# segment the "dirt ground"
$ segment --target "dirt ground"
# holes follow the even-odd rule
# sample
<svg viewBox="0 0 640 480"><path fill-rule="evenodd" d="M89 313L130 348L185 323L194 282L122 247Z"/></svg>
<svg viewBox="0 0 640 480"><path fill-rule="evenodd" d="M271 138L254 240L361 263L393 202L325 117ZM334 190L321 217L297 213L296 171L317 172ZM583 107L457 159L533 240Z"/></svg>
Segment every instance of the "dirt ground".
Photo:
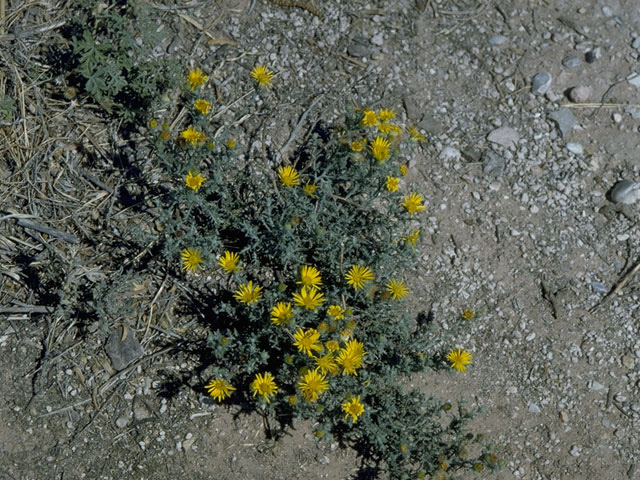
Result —
<svg viewBox="0 0 640 480"><path fill-rule="evenodd" d="M467 307L477 313L455 338L459 345L473 353L473 364L464 374L418 376L409 382L440 398L456 401L462 397L485 410L474 422L473 430L494 441L507 465L499 474L452 473L451 479L640 479L640 274L640 205L613 203L609 192L620 179L640 180L640 85L632 76L640 71L640 3L634 0L514 0L501 2L437 0L314 0L319 11L276 0L223 0L194 2L156 2L158 24L166 34L158 52L184 57L185 68L199 67L211 74L231 104L249 83L248 72L258 63L276 70L269 114L252 118L237 126L239 148L248 159L284 145L305 111L305 126L342 117L346 104L395 110L405 124L418 126L429 140L411 159L406 182L427 198L426 229L412 283L412 312L427 311L445 333ZM1 125L0 274L0 479L227 479L368 478L355 454L330 442L316 442L310 424L302 423L277 443L266 438L262 417L215 405L201 388L207 377L196 356L170 349L180 338L206 334L193 318L185 318L171 306L187 287L167 284L162 272L151 271L125 285L108 285L109 275L128 260L123 226L151 221L117 201L118 189L137 190L126 168L146 168L144 153L132 150L95 106L64 98L65 78L49 81L38 44L56 38L56 25L74 12L68 1L7 2L0 42L0 94L17 96L18 121ZM32 307L46 305L58 290L82 304L81 286L104 282L108 293L146 300L132 329L146 352L142 359L118 375L103 348L108 334L116 325L81 316L63 318ZM551 87L542 95L531 92L534 75L549 72ZM25 227L24 221L33 221L75 236L67 239ZM119 150L120 162L107 163L100 151Z"/></svg>

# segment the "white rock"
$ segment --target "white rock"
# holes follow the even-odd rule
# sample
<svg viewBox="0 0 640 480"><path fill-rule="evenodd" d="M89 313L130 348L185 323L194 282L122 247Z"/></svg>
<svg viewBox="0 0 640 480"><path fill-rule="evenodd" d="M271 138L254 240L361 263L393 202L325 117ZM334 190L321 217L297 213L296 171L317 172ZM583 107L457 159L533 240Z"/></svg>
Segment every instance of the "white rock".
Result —
<svg viewBox="0 0 640 480"><path fill-rule="evenodd" d="M441 151L439 155L439 158L443 160L459 160L461 157L461 152L457 149L453 147L448 146Z"/></svg>

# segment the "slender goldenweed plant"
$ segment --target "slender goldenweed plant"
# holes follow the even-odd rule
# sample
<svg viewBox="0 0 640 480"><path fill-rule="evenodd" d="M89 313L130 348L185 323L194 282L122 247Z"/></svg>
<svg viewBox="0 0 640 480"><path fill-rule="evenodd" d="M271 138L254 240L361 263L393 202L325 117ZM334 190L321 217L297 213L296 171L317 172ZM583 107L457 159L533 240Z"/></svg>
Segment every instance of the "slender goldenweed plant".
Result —
<svg viewBox="0 0 640 480"><path fill-rule="evenodd" d="M336 438L356 448L365 459L395 478L445 478L457 469L496 469L501 462L481 437L469 434L464 425L476 413L402 387L400 380L425 369L465 371L472 354L461 349L442 352L435 331L407 314L404 304L411 295L406 279L415 263L425 205L421 193L406 189L407 166L400 161L406 148L425 139L418 131L397 125L393 110L348 110L342 123L331 128L316 126L301 149L289 159L279 158L274 162L236 155L237 146L223 126L210 119L215 102L207 87L208 75L196 68L185 77L182 99L188 114L174 132L156 119L149 121L149 134L155 157L169 183L167 194L156 199L163 227L160 241L163 253L178 275L210 277L196 298L188 299L205 313L210 331L207 342L212 357L211 376L204 387L217 402L246 404L285 427L295 418L313 419L317 438ZM258 94L270 87L273 74L263 65L252 71Z"/></svg>

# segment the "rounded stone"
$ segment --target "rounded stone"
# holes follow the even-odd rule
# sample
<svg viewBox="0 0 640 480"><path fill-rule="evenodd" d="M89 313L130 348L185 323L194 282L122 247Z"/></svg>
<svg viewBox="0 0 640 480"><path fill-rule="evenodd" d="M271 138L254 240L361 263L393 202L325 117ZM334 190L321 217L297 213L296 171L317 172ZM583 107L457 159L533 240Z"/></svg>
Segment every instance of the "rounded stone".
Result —
<svg viewBox="0 0 640 480"><path fill-rule="evenodd" d="M640 199L640 184L637 183L629 179L625 179L615 184L610 193L610 198L613 203L631 204Z"/></svg>
<svg viewBox="0 0 640 480"><path fill-rule="evenodd" d="M590 87L585 85L581 85L572 88L569 93L569 97L572 102L577 103L582 103L586 102L590 98L592 91Z"/></svg>
<svg viewBox="0 0 640 480"><path fill-rule="evenodd" d="M581 59L576 55L575 54L571 54L567 56L562 60L563 67L564 66L567 68L575 68L579 67L582 63Z"/></svg>
<svg viewBox="0 0 640 480"><path fill-rule="evenodd" d="M552 81L552 77L550 73L546 72L540 72L533 77L532 82L532 87L531 92L535 95L544 95L549 89L551 85Z"/></svg>
<svg viewBox="0 0 640 480"><path fill-rule="evenodd" d="M495 35L491 37L490 37L488 41L489 44L493 46L499 46L503 44L507 41L507 37L506 37L502 35Z"/></svg>

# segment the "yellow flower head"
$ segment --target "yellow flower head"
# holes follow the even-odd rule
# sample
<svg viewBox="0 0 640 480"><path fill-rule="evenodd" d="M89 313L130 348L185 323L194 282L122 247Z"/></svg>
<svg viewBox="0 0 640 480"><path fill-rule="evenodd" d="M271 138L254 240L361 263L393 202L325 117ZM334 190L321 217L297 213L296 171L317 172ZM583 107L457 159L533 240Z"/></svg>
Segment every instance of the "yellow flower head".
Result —
<svg viewBox="0 0 640 480"><path fill-rule="evenodd" d="M326 348L331 352L335 352L339 350L339 343L335 340L330 340L325 343Z"/></svg>
<svg viewBox="0 0 640 480"><path fill-rule="evenodd" d="M210 104L207 100L201 99L197 99L194 103L194 109L203 115L207 115L209 113L211 105Z"/></svg>
<svg viewBox="0 0 640 480"><path fill-rule="evenodd" d="M268 404L270 401L270 397L274 395L279 390L274 380L274 377L268 372L262 374L258 373L252 383L250 384L250 388L253 392L253 396L260 395Z"/></svg>
<svg viewBox="0 0 640 480"><path fill-rule="evenodd" d="M185 178L185 182L186 186L193 190L197 192L204 182L205 178L199 173L195 174L196 173L190 170Z"/></svg>
<svg viewBox="0 0 640 480"><path fill-rule="evenodd" d="M363 343L360 342L354 339L347 342L345 347L342 348L338 353L337 363L343 368L343 374L350 374L358 376L356 370L362 366L364 355L366 355Z"/></svg>
<svg viewBox="0 0 640 480"><path fill-rule="evenodd" d="M203 73L198 67L188 73L187 77L187 81L192 91L201 86L208 80L208 76Z"/></svg>
<svg viewBox="0 0 640 480"><path fill-rule="evenodd" d="M386 183L386 188L388 191L395 192L399 189L398 188L400 180L398 177L395 177L387 176Z"/></svg>
<svg viewBox="0 0 640 480"><path fill-rule="evenodd" d="M364 287L367 282L374 280L374 275L369 267L365 266L354 265L350 268L345 277L348 284L353 286L354 290L357 290Z"/></svg>
<svg viewBox="0 0 640 480"><path fill-rule="evenodd" d="M148 122L148 126L153 129L157 128L158 124L157 120L153 119L152 119Z"/></svg>
<svg viewBox="0 0 640 480"><path fill-rule="evenodd" d="M279 302L272 308L271 315L271 322L277 325L283 326L290 322L293 316L293 309L291 303L287 302Z"/></svg>
<svg viewBox="0 0 640 480"><path fill-rule="evenodd" d="M466 365L472 364L472 356L470 352L465 351L461 349L452 350L447 354L446 359L451 362L451 368L463 372L466 370Z"/></svg>
<svg viewBox="0 0 640 480"><path fill-rule="evenodd" d="M393 110L385 109L381 109L378 113L378 117L381 123L382 122L388 122L394 118L395 118L396 114Z"/></svg>
<svg viewBox="0 0 640 480"><path fill-rule="evenodd" d="M332 375L336 375L339 371L339 368L335 360L334 354L330 352L320 357L315 357L316 367L324 374L328 373Z"/></svg>
<svg viewBox="0 0 640 480"><path fill-rule="evenodd" d="M270 86L274 73L265 66L257 66L253 68L250 74L252 78L256 81L259 87L268 88Z"/></svg>
<svg viewBox="0 0 640 480"><path fill-rule="evenodd" d="M306 287L311 287L316 288L323 284L322 283L321 278L319 272L315 267L309 266L301 266L301 280L296 282L297 284L301 284Z"/></svg>
<svg viewBox="0 0 640 480"><path fill-rule="evenodd" d="M402 132L401 128L393 124L389 123L380 123L377 127L379 132L385 135L390 134L390 133L397 134Z"/></svg>
<svg viewBox="0 0 640 480"><path fill-rule="evenodd" d="M386 285L386 290L394 300L400 300L405 298L408 294L409 290L404 280L398 280L392 277Z"/></svg>
<svg viewBox="0 0 640 480"><path fill-rule="evenodd" d="M420 142L422 142L426 141L426 137L421 133L420 133L418 129L414 127L409 127L407 130L413 140Z"/></svg>
<svg viewBox="0 0 640 480"><path fill-rule="evenodd" d="M361 152L366 144L366 139L362 139L359 141L355 141L355 140L350 143L350 147L353 152Z"/></svg>
<svg viewBox="0 0 640 480"><path fill-rule="evenodd" d="M378 162L382 162L389 158L390 154L390 145L389 141L380 137L376 137L374 141L370 144L370 149L374 157Z"/></svg>
<svg viewBox="0 0 640 480"><path fill-rule="evenodd" d="M341 406L344 413L345 411L345 420L351 416L352 422L356 422L360 416L364 411L364 405L360 401L360 396L355 396L350 399L352 400L342 403Z"/></svg>
<svg viewBox="0 0 640 480"><path fill-rule="evenodd" d="M315 192L317 188L317 185L310 183L309 184L308 180L304 187L304 193L310 197L314 197Z"/></svg>
<svg viewBox="0 0 640 480"><path fill-rule="evenodd" d="M402 237L402 239L406 244L410 245L413 250L415 251L415 247L419 238L421 231L420 229L412 229L406 237Z"/></svg>
<svg viewBox="0 0 640 480"><path fill-rule="evenodd" d="M462 313L461 315L463 319L468 320L470 320L474 318L475 317L475 313L471 310L469 309L465 309Z"/></svg>
<svg viewBox="0 0 640 480"><path fill-rule="evenodd" d="M409 195L404 197L402 204L410 215L412 215L417 212L424 210L427 207L422 204L423 200L422 196L419 194L412 191Z"/></svg>
<svg viewBox="0 0 640 480"><path fill-rule="evenodd" d="M365 109L363 113L363 117L360 123L364 126L373 126L377 125L378 121L378 117L375 111L371 110Z"/></svg>
<svg viewBox="0 0 640 480"><path fill-rule="evenodd" d="M230 397L231 391L237 390L226 381L227 380L221 379L215 379L205 386L205 388L211 396L219 402L228 397Z"/></svg>
<svg viewBox="0 0 640 480"><path fill-rule="evenodd" d="M345 317L345 311L341 306L337 305L330 305L327 311L327 314L337 320L346 318Z"/></svg>
<svg viewBox="0 0 640 480"><path fill-rule="evenodd" d="M312 328L303 331L302 328L298 328L298 330L293 334L294 338L294 344L300 352L304 353L309 356L313 356L314 351L320 352L323 348L321 344L318 343L320 335L318 331Z"/></svg>
<svg viewBox="0 0 640 480"><path fill-rule="evenodd" d="M195 127L191 126L185 130L181 132L182 138L188 142L193 146L194 146L198 143L204 142L206 138L205 134L198 131Z"/></svg>
<svg viewBox="0 0 640 480"><path fill-rule="evenodd" d="M400 173L402 176L406 176L408 172L408 167L406 165L402 165L399 167Z"/></svg>
<svg viewBox="0 0 640 480"><path fill-rule="evenodd" d="M225 144L228 149L230 149L230 150L235 148L236 144L235 140L231 139L228 139Z"/></svg>
<svg viewBox="0 0 640 480"><path fill-rule="evenodd" d="M239 256L236 252L225 251L224 255L220 256L218 264L223 268L226 273L231 273L239 268L238 264L239 260Z"/></svg>
<svg viewBox="0 0 640 480"><path fill-rule="evenodd" d="M249 305L256 302L260 299L262 287L258 285L254 286L251 280L248 283L240 285L240 288L234 292L234 298L235 298L242 303Z"/></svg>
<svg viewBox="0 0 640 480"><path fill-rule="evenodd" d="M329 388L329 385L324 374L320 373L317 369L306 373L298 384L303 396L307 401L312 402L318 399L320 394Z"/></svg>
<svg viewBox="0 0 640 480"><path fill-rule="evenodd" d="M278 175L282 184L287 187L291 187L296 186L300 184L300 180L299 175L296 169L290 166L284 166L278 168Z"/></svg>
<svg viewBox="0 0 640 480"><path fill-rule="evenodd" d="M186 249L181 252L181 258L183 262L183 270L194 273L204 261L199 250L195 249Z"/></svg>
<svg viewBox="0 0 640 480"><path fill-rule="evenodd" d="M324 294L317 289L313 288L302 287L300 293L294 293L293 296L294 302L298 305L303 307L308 310L314 310L325 301Z"/></svg>

